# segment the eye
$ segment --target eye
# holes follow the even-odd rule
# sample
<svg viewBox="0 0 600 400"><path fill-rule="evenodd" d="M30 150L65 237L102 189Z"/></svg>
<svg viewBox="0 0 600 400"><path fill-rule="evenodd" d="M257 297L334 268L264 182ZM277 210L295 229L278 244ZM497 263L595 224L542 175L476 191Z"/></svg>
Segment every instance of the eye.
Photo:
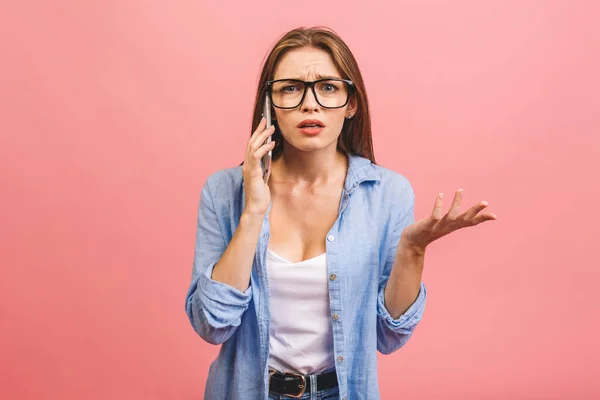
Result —
<svg viewBox="0 0 600 400"><path fill-rule="evenodd" d="M297 85L287 85L282 88L281 91L287 93L293 93L300 90L299 86Z"/></svg>
<svg viewBox="0 0 600 400"><path fill-rule="evenodd" d="M320 82L317 87L318 91L322 93L332 94L340 90L339 83L334 81L323 81L325 82Z"/></svg>

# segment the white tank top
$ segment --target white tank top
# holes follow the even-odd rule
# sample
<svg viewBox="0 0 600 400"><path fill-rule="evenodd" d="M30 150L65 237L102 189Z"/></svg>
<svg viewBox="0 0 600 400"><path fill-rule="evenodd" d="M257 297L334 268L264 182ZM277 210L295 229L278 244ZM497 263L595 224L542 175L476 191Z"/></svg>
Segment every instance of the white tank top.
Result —
<svg viewBox="0 0 600 400"><path fill-rule="evenodd" d="M307 374L317 373L334 367L333 334L329 301L326 262L326 253L310 259L295 263L289 261L268 249L266 262L270 291L271 314L269 366L280 371Z"/></svg>

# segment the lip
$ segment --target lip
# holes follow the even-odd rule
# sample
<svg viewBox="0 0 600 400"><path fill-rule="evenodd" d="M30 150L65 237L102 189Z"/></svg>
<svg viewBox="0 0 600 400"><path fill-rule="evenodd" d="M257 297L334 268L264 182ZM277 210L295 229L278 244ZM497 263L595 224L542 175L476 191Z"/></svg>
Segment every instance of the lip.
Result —
<svg viewBox="0 0 600 400"><path fill-rule="evenodd" d="M298 128L299 131L303 134L311 136L315 136L321 133L324 129L324 127L316 126L318 127L312 127Z"/></svg>
<svg viewBox="0 0 600 400"><path fill-rule="evenodd" d="M309 124L314 124L319 125L320 129L321 128L325 127L325 124L321 121L317 119L308 119L304 120L297 125L297 128L301 128L303 124L304 125Z"/></svg>

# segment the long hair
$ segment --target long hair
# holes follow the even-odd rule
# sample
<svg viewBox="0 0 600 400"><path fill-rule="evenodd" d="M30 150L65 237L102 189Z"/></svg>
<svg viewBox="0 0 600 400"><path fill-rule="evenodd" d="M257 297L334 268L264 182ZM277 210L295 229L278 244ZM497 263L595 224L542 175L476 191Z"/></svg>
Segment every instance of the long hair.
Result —
<svg viewBox="0 0 600 400"><path fill-rule="evenodd" d="M299 27L288 32L279 39L265 59L263 64L255 100L252 125L254 131L262 119L262 113L266 91L266 82L272 79L277 65L282 56L292 50L307 47L312 47L326 51L332 58L343 79L351 79L354 83L355 89L351 95L356 97L357 109L352 119L345 119L337 145L338 150L368 158L375 164L373 147L370 116L366 91L364 83L357 61L344 41L332 29L325 27L315 27L311 28ZM283 150L283 142L281 133L275 121L275 131L271 137L277 142L272 154L274 158L281 154Z"/></svg>

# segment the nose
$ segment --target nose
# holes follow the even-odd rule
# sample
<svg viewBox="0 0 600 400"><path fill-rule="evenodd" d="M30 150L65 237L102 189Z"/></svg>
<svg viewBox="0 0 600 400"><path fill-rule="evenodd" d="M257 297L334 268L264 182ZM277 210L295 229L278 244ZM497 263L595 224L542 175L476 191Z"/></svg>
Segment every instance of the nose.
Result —
<svg viewBox="0 0 600 400"><path fill-rule="evenodd" d="M317 102L313 91L311 87L306 87L306 92L303 101L300 106L300 110L303 112L318 111L319 107L319 106L318 102Z"/></svg>

